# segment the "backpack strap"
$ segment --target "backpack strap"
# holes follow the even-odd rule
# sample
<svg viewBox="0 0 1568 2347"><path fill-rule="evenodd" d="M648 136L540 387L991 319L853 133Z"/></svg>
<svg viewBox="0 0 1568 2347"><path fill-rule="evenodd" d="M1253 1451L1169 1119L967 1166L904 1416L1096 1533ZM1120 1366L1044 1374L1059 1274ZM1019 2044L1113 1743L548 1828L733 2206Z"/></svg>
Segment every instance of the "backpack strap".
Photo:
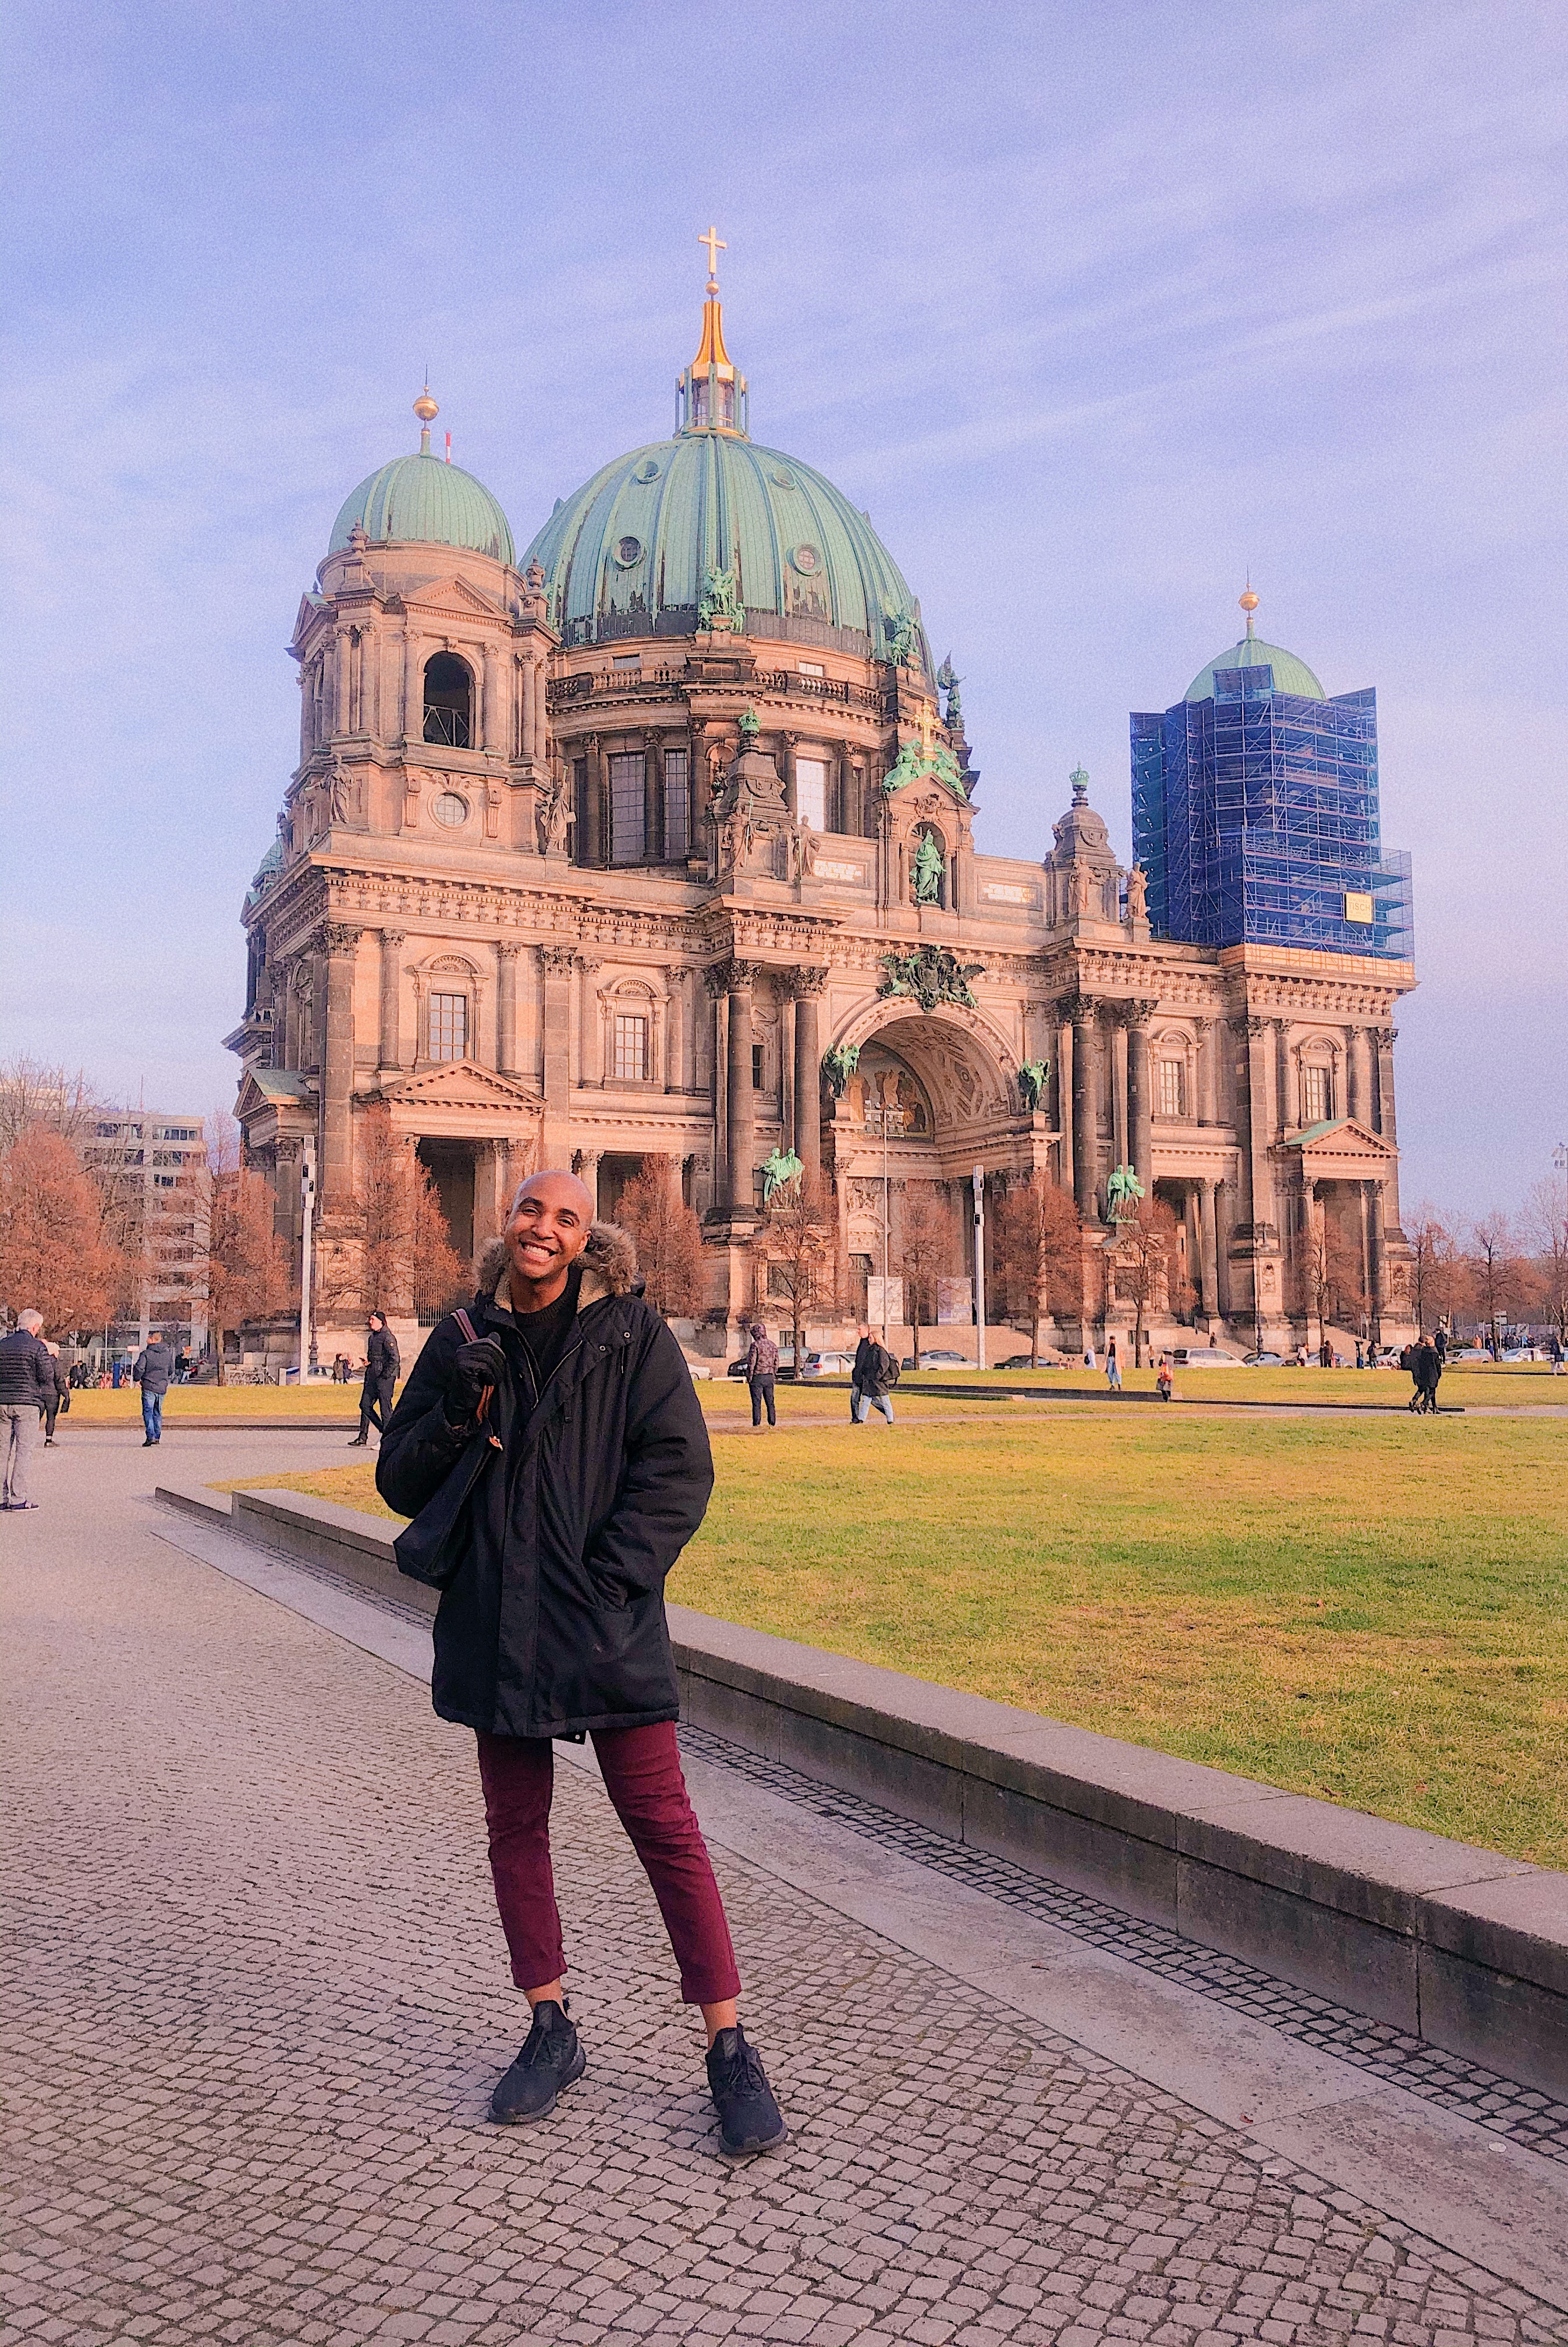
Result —
<svg viewBox="0 0 1568 2347"><path fill-rule="evenodd" d="M470 1317L465 1307L457 1307L452 1316L456 1321L467 1343L479 1342ZM495 1389L494 1386L486 1386L482 1391L477 1411L477 1421L482 1425L487 1418ZM488 1437L493 1447L502 1448L493 1430Z"/></svg>

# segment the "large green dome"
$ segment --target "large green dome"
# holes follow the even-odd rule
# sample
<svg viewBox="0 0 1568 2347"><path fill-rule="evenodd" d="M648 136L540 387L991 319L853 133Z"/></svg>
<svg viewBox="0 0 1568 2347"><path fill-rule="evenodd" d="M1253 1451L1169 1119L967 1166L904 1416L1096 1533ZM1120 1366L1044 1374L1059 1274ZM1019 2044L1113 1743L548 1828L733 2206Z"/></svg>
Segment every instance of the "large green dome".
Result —
<svg viewBox="0 0 1568 2347"><path fill-rule="evenodd" d="M820 472L738 434L697 428L635 449L609 464L557 508L527 551L548 575L554 618L569 645L631 635L692 634L707 570L733 570L735 593L752 633L835 646L881 660L894 656L888 630L917 610L902 574L867 520Z"/></svg>
<svg viewBox="0 0 1568 2347"><path fill-rule="evenodd" d="M329 552L346 548L354 525L361 523L372 542L399 541L443 545L484 554L508 565L515 562L514 542L507 518L494 496L473 476L426 450L395 458L362 482L344 501L333 529Z"/></svg>
<svg viewBox="0 0 1568 2347"><path fill-rule="evenodd" d="M1327 700L1327 692L1313 671L1296 655L1248 634L1231 649L1216 654L1188 687L1184 700L1190 702L1214 698L1215 671L1266 665L1272 669L1276 692L1317 700Z"/></svg>

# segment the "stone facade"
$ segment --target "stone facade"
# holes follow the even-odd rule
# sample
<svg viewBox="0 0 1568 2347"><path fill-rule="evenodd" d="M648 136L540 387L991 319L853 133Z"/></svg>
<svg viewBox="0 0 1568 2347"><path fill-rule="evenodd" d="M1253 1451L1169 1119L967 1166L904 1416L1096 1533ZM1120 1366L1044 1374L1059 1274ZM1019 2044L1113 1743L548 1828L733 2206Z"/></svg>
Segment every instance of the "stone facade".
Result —
<svg viewBox="0 0 1568 2347"><path fill-rule="evenodd" d="M1361 1253L1373 1333L1398 1339L1409 1328L1407 1251L1399 1228L1392 1022L1409 964L1245 945L1216 951L1151 936L1140 874L1121 869L1081 775L1043 864L977 851L973 768L954 684L944 705L917 619L883 642L724 598L673 634L663 614L593 641L564 627L547 572L466 547L368 538L355 523L302 604L292 647L303 689L300 753L271 853L245 905L250 950L239 1112L251 1157L275 1176L279 1234L298 1246L300 1157L314 1151L322 1245L353 1250L357 1125L376 1102L433 1171L460 1253L476 1252L498 1227L511 1186L530 1167L570 1163L609 1212L646 1155L666 1156L703 1225L712 1327L750 1308L763 1159L787 1147L831 1178L859 1305L881 1259L885 1144L897 1258L898 1196L907 1182L935 1179L967 1198L975 1165L995 1188L1039 1169L1071 1192L1088 1221L1083 1295L1061 1318L1064 1345L1132 1317L1105 1282L1106 1178L1123 1163L1177 1213L1196 1329L1281 1347L1304 1331L1304 1269L1316 1229ZM884 1144L875 1111L897 1099L904 1129Z"/></svg>

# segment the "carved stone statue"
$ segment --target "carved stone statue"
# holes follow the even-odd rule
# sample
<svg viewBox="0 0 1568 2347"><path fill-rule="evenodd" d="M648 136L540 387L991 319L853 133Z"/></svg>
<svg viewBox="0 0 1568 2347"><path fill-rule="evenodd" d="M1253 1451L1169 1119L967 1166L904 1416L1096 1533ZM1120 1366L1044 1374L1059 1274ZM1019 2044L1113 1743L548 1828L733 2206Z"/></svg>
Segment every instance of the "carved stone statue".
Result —
<svg viewBox="0 0 1568 2347"><path fill-rule="evenodd" d="M830 1050L824 1055L821 1064L822 1074L835 1099L842 1098L857 1067L859 1053L859 1045L842 1045Z"/></svg>
<svg viewBox="0 0 1568 2347"><path fill-rule="evenodd" d="M710 566L705 569L698 607L699 624L702 629L717 631L743 632L743 614L738 600L737 581L734 569Z"/></svg>
<svg viewBox="0 0 1568 2347"><path fill-rule="evenodd" d="M914 899L918 904L939 905L946 867L946 860L942 848L929 832L920 834L913 858L912 874Z"/></svg>
<svg viewBox="0 0 1568 2347"><path fill-rule="evenodd" d="M1022 1106L1031 1113L1039 1111L1042 1103L1050 1064L1049 1060L1042 1059L1030 1062L1021 1062L1018 1073L1018 1081Z"/></svg>
<svg viewBox="0 0 1568 2347"><path fill-rule="evenodd" d="M566 781L563 776L554 783L539 803L538 819L541 854L558 855L565 851L569 820L569 792Z"/></svg>
<svg viewBox="0 0 1568 2347"><path fill-rule="evenodd" d="M1127 874L1127 910L1129 917L1133 920L1146 919L1147 905L1147 876L1141 866L1134 865Z"/></svg>
<svg viewBox="0 0 1568 2347"><path fill-rule="evenodd" d="M917 620L912 612L887 610L884 615L889 661L895 665L917 667L920 663Z"/></svg>
<svg viewBox="0 0 1568 2347"><path fill-rule="evenodd" d="M984 964L961 964L950 949L928 944L916 951L902 953L893 951L878 957L883 973L877 990L881 997L911 996L918 1000L922 1009L929 1012L945 1001L968 1009L979 1008L969 980L984 974Z"/></svg>

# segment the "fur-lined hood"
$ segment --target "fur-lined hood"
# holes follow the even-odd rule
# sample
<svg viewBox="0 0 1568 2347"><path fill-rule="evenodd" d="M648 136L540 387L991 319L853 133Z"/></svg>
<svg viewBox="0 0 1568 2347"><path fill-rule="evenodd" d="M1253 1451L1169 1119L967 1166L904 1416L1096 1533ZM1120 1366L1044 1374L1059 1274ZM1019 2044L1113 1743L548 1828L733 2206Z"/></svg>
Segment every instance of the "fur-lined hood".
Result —
<svg viewBox="0 0 1568 2347"><path fill-rule="evenodd" d="M611 1223L595 1220L581 1258L583 1269L578 1308L579 1313L606 1296L631 1292L638 1279L638 1262L634 1244L626 1230ZM489 1243L479 1260L477 1292L493 1297L502 1308L510 1309L504 1242L499 1236Z"/></svg>

